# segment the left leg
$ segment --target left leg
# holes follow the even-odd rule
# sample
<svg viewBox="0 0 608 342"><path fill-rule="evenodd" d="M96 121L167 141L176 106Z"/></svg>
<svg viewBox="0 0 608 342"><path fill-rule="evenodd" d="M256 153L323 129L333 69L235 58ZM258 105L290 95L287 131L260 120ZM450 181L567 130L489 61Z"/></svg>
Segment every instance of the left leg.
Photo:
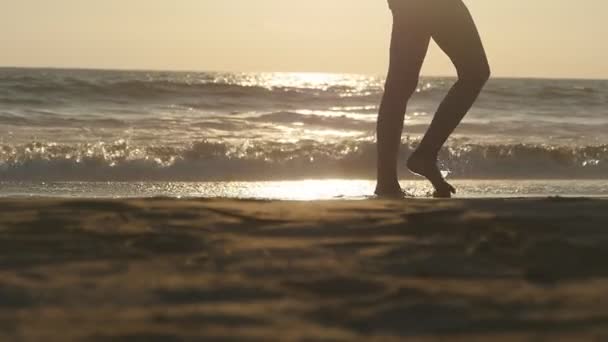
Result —
<svg viewBox="0 0 608 342"><path fill-rule="evenodd" d="M377 165L378 171L377 176L378 180L375 192L378 196L389 197L396 197L403 196L398 180L397 168L398 164L398 155L404 123L404 117L408 101L415 91L418 84L419 75L431 38L428 22L423 20L424 8L417 0L400 1L392 6L393 16L393 27L391 40L389 69L386 81L385 90L379 110L377 126L377 148L378 152Z"/></svg>
<svg viewBox="0 0 608 342"><path fill-rule="evenodd" d="M489 66L484 48L474 21L462 0L432 0L434 17L432 37L442 50L449 56L458 71L458 80L449 92L439 107L426 134L423 138L417 151L413 154L408 163L409 169L428 178L436 189L436 197L450 197L450 193L454 193L455 189L444 180L437 166L438 153L447 140L472 106L490 75Z"/></svg>

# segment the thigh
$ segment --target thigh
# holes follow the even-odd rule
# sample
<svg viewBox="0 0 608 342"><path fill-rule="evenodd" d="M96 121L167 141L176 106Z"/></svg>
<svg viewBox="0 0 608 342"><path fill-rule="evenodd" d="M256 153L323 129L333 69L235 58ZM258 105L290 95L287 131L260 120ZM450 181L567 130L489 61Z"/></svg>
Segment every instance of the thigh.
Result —
<svg viewBox="0 0 608 342"><path fill-rule="evenodd" d="M469 71L488 70L488 63L486 53L484 48L476 25L466 5L460 0L427 0L432 7L432 38L437 44L448 56L453 62L459 73L465 73Z"/></svg>
<svg viewBox="0 0 608 342"><path fill-rule="evenodd" d="M431 37L431 27L426 20L419 20L426 15L426 11L425 7L420 5L421 0L391 0L389 4L393 13L393 25L390 50L390 57L389 78L417 78L427 53Z"/></svg>

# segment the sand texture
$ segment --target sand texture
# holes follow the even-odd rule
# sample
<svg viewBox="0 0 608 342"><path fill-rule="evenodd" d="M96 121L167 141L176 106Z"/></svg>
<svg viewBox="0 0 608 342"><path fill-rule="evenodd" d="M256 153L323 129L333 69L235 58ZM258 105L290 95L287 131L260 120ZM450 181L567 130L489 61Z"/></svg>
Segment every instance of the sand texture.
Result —
<svg viewBox="0 0 608 342"><path fill-rule="evenodd" d="M608 200L555 199L290 202L150 199L124 200L0 199L0 341L438 341L608 341Z"/></svg>

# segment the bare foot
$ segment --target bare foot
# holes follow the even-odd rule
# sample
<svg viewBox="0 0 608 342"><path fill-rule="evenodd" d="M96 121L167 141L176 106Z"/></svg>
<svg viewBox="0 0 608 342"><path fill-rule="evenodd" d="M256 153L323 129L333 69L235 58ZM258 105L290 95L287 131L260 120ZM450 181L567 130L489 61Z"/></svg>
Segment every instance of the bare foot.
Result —
<svg viewBox="0 0 608 342"><path fill-rule="evenodd" d="M410 171L416 174L427 178L431 183L435 189L434 198L451 198L452 194L456 194L456 189L445 180L438 167L434 158L426 158L417 152L414 152L407 162L407 166Z"/></svg>

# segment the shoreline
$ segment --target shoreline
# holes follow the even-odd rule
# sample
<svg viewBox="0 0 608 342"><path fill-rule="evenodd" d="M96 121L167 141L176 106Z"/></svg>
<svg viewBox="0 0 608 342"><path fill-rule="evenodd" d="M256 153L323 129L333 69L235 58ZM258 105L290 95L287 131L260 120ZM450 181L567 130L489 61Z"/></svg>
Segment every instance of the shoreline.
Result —
<svg viewBox="0 0 608 342"><path fill-rule="evenodd" d="M369 180L325 179L317 180L311 179L298 181L234 182L227 181L219 182L0 182L0 198L51 198L55 197L68 198L107 198L111 199L130 198L150 198L161 197L186 199L209 198L217 198L275 200L367 200L374 193L375 181ZM515 180L456 180L451 183L459 189L455 199L538 198L552 196L602 198L608 197L608 180L572 180L568 181L536 180L521 181ZM423 199L430 196L432 189L429 183L423 180L402 180L401 185L414 199Z"/></svg>
<svg viewBox="0 0 608 342"><path fill-rule="evenodd" d="M501 199L314 201L309 202L212 199L130 199L0 198L0 339L28 341L47 340L109 341L114 340L272 340L397 341L405 339L432 341L445 339L466 341L538 339L543 340L595 340L608 337L608 266L608 199L554 198Z"/></svg>

